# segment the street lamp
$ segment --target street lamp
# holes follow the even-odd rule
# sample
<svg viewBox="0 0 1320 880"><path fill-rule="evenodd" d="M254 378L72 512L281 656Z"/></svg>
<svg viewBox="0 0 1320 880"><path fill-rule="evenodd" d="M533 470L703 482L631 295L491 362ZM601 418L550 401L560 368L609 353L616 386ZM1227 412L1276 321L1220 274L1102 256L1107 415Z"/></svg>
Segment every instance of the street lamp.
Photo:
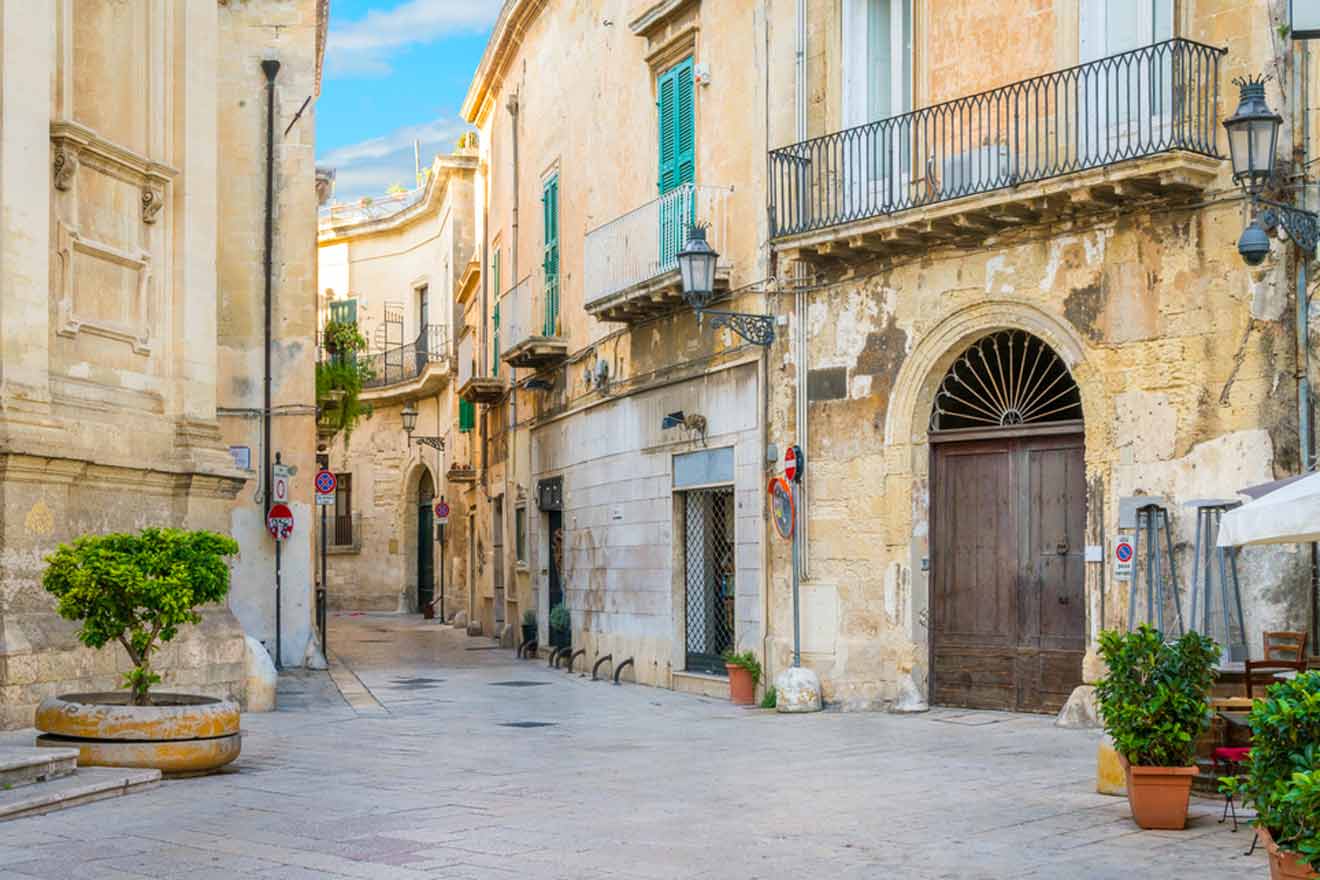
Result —
<svg viewBox="0 0 1320 880"><path fill-rule="evenodd" d="M1269 253L1268 230L1281 225L1289 236L1308 257L1314 256L1320 233L1320 217L1316 213L1264 198L1261 194L1273 177L1278 135L1283 119L1269 107L1265 98L1265 77L1248 77L1233 80L1240 87L1240 102L1234 114L1223 122L1228 135L1234 182L1243 188L1250 201L1255 217L1244 231L1238 243L1238 251L1249 266L1260 265Z"/></svg>
<svg viewBox="0 0 1320 880"><path fill-rule="evenodd" d="M713 297L716 271L719 255L706 241L706 226L695 222L689 228L687 240L676 256L679 268L684 300L697 314L699 320L708 314L712 319L712 327L726 326L745 340L759 346L770 346L775 339L774 316L710 310L706 307Z"/></svg>
<svg viewBox="0 0 1320 880"><path fill-rule="evenodd" d="M401 413L402 426L406 434L412 442L428 446L439 451L444 451L445 446L443 437L427 436L412 437L418 417L418 412L411 402L405 405Z"/></svg>

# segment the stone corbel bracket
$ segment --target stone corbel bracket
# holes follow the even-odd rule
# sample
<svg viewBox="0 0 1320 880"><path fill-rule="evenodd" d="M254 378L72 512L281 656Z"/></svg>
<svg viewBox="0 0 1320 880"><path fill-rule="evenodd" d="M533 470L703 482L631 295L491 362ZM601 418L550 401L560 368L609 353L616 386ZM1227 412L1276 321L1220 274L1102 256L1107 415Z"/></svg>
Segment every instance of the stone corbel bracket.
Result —
<svg viewBox="0 0 1320 880"><path fill-rule="evenodd" d="M70 120L59 120L51 123L50 131L54 155L53 165L54 185L59 191L68 191L74 187L79 166L83 166L138 187L141 191L141 218L144 223L155 223L165 202L165 188L178 173L176 168L156 161L129 148L106 139L90 128Z"/></svg>

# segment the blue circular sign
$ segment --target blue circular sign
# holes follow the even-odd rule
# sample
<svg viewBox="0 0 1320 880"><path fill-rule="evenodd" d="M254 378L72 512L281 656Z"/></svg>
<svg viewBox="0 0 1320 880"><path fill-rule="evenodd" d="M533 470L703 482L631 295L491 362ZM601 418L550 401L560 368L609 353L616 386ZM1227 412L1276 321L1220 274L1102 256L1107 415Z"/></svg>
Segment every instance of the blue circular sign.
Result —
<svg viewBox="0 0 1320 880"><path fill-rule="evenodd" d="M314 481L317 492L323 495L330 494L336 491L337 481L335 475L331 472L327 470L322 470L317 473Z"/></svg>
<svg viewBox="0 0 1320 880"><path fill-rule="evenodd" d="M1115 552L1118 561L1125 563L1131 561L1133 554L1133 546L1125 542L1117 545Z"/></svg>

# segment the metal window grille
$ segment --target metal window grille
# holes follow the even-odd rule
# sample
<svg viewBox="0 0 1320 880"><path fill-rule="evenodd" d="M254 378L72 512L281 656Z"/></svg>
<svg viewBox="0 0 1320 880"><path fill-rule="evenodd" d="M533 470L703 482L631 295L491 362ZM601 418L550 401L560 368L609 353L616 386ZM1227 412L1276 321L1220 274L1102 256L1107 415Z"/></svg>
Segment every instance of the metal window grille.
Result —
<svg viewBox="0 0 1320 880"><path fill-rule="evenodd" d="M334 510L334 544L338 546L353 545L352 489L352 474L342 473L336 475L336 488Z"/></svg>
<svg viewBox="0 0 1320 880"><path fill-rule="evenodd" d="M688 670L724 675L725 671L722 655L734 646L735 620L734 510L732 487L689 491L684 493L685 507L684 511L686 657Z"/></svg>

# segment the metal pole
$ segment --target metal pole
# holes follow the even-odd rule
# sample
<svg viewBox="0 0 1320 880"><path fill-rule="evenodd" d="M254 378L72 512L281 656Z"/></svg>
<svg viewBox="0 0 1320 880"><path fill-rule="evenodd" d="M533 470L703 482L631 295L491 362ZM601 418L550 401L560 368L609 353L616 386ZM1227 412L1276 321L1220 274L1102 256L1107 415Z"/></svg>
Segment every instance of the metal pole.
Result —
<svg viewBox="0 0 1320 880"><path fill-rule="evenodd" d="M267 59L260 63L266 79L266 140L263 273L264 277L264 346L262 436L263 471L262 502L267 518L271 509L273 474L271 463L272 429L272 417L273 247L275 84L280 65L277 60ZM276 648L275 666L280 669L280 543L277 536L275 560L276 602L275 626Z"/></svg>
<svg viewBox="0 0 1320 880"><path fill-rule="evenodd" d="M794 511L794 533L792 543L792 590L793 612L794 646L793 667L800 667L800 617L799 594L800 581L799 544L797 540L796 531L799 527L798 498L799 494L796 482L790 482Z"/></svg>
<svg viewBox="0 0 1320 880"><path fill-rule="evenodd" d="M322 651L328 662L328 636L327 613L328 597L327 570L327 545L328 541L327 530L327 505L321 504L321 534L320 585L321 601L318 610L318 620L322 645Z"/></svg>
<svg viewBox="0 0 1320 880"><path fill-rule="evenodd" d="M440 594L439 599L440 617L441 623L445 623L445 573L446 561L445 557L446 539L446 532L447 526L443 523L439 525L440 541L440 562L441 566L440 581ZM441 501L445 500L442 495Z"/></svg>

